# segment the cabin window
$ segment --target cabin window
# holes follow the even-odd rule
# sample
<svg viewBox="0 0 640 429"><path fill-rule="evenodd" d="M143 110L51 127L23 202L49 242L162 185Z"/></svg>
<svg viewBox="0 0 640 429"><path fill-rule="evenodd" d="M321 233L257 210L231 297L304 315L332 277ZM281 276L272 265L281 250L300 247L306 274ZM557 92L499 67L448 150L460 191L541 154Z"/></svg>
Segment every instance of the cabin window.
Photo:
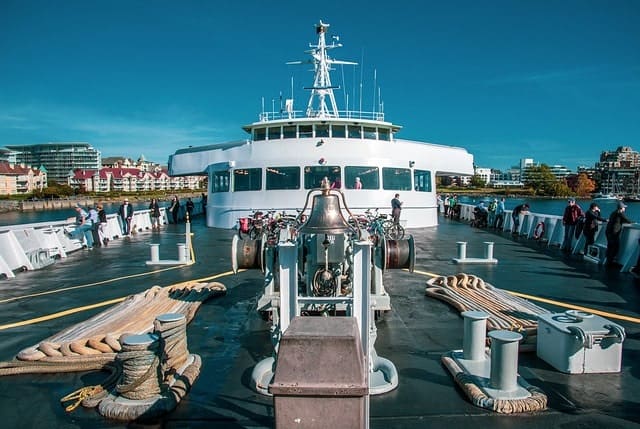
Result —
<svg viewBox="0 0 640 429"><path fill-rule="evenodd" d="M348 137L351 138L356 139L360 139L361 137L361 127L358 125L350 125L346 128L348 128Z"/></svg>
<svg viewBox="0 0 640 429"><path fill-rule="evenodd" d="M304 168L304 185L305 189L321 188L322 180L326 177L329 181L332 188L337 189L341 189L341 168L338 166L308 166Z"/></svg>
<svg viewBox="0 0 640 429"><path fill-rule="evenodd" d="M311 125L299 125L299 138L308 138L313 137L313 126Z"/></svg>
<svg viewBox="0 0 640 429"><path fill-rule="evenodd" d="M374 140L376 139L376 129L373 127L363 127L363 134L365 139L369 139Z"/></svg>
<svg viewBox="0 0 640 429"><path fill-rule="evenodd" d="M300 167L266 167L266 190L279 190L300 189Z"/></svg>
<svg viewBox="0 0 640 429"><path fill-rule="evenodd" d="M317 124L315 127L316 134L314 135L317 137L329 137L329 125L327 124Z"/></svg>
<svg viewBox="0 0 640 429"><path fill-rule="evenodd" d="M378 139L381 140L386 141L390 141L390 130L385 128L378 128Z"/></svg>
<svg viewBox="0 0 640 429"><path fill-rule="evenodd" d="M296 126L284 126L283 129L283 138L285 139L292 138L296 138Z"/></svg>
<svg viewBox="0 0 640 429"><path fill-rule="evenodd" d="M281 128L279 127L269 127L268 130L268 139L271 140L277 140L281 138Z"/></svg>
<svg viewBox="0 0 640 429"><path fill-rule="evenodd" d="M432 190L431 179L431 175L430 171L424 170L419 170L415 169L414 172L414 178L415 190L421 192L431 192Z"/></svg>
<svg viewBox="0 0 640 429"><path fill-rule="evenodd" d="M257 141L266 140L266 129L264 128L257 128L255 129L254 130L254 141Z"/></svg>
<svg viewBox="0 0 640 429"><path fill-rule="evenodd" d="M254 191L261 190L262 186L262 170L259 168L251 168L247 169L237 169L233 171L234 183L233 188L234 192L245 191Z"/></svg>
<svg viewBox="0 0 640 429"><path fill-rule="evenodd" d="M361 189L379 189L379 171L378 167L372 166L345 166L345 189L358 189L356 185L356 178L358 178L361 185Z"/></svg>
<svg viewBox="0 0 640 429"><path fill-rule="evenodd" d="M213 172L211 180L211 193L227 192L229 191L230 175L228 171L217 171Z"/></svg>
<svg viewBox="0 0 640 429"><path fill-rule="evenodd" d="M386 190L411 190L411 170L406 168L395 168L383 167L382 171L383 183L383 188Z"/></svg>
<svg viewBox="0 0 640 429"><path fill-rule="evenodd" d="M332 128L332 137L335 138L344 138L346 137L345 126L343 125L333 125Z"/></svg>

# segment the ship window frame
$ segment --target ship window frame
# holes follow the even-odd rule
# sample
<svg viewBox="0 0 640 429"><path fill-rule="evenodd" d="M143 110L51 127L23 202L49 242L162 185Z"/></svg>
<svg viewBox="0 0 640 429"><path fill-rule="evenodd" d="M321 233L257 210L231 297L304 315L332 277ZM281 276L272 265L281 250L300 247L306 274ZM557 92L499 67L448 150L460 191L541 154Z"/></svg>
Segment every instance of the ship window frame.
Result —
<svg viewBox="0 0 640 429"><path fill-rule="evenodd" d="M361 190L376 190L380 189L380 168L377 166L344 166L345 188L348 189L354 189L355 181L355 177L360 177L360 179L362 186Z"/></svg>
<svg viewBox="0 0 640 429"><path fill-rule="evenodd" d="M378 128L378 140L385 141L391 141L391 130L388 128Z"/></svg>
<svg viewBox="0 0 640 429"><path fill-rule="evenodd" d="M331 127L331 137L334 138L346 138L346 126L343 124L333 124ZM336 130L340 131L336 133Z"/></svg>
<svg viewBox="0 0 640 429"><path fill-rule="evenodd" d="M392 167L382 167L382 185L384 190L404 191L408 191L412 190L412 176L410 168ZM402 172L402 175L408 177L408 182L405 180L399 181L397 177L398 176L398 172Z"/></svg>
<svg viewBox="0 0 640 429"><path fill-rule="evenodd" d="M315 124L314 129L315 137L318 138L329 138L330 136L330 125L328 124ZM322 130L322 132L318 131Z"/></svg>
<svg viewBox="0 0 640 429"><path fill-rule="evenodd" d="M282 127L280 126L272 126L267 128L267 136L268 140L280 140L282 137ZM273 132L277 133L272 137L272 132Z"/></svg>
<svg viewBox="0 0 640 429"><path fill-rule="evenodd" d="M253 140L256 141L261 141L266 140L267 133L266 131L266 127L258 127L253 129Z"/></svg>
<svg viewBox="0 0 640 429"><path fill-rule="evenodd" d="M341 175L342 177L342 168L338 165L315 165L311 166L305 166L303 174L304 185L304 189L308 190L311 189L316 189L321 187L321 183L324 177L328 178L331 184L331 189L340 189L342 182Z"/></svg>
<svg viewBox="0 0 640 429"><path fill-rule="evenodd" d="M311 124L301 124L299 125L298 126L298 138L312 138L313 136L313 125Z"/></svg>
<svg viewBox="0 0 640 429"><path fill-rule="evenodd" d="M363 126L362 129L362 134L364 139L377 140L377 135L376 128L374 127L369 127Z"/></svg>
<svg viewBox="0 0 640 429"><path fill-rule="evenodd" d="M347 125L347 135L349 139L362 139L362 127L359 125L351 124L353 125Z"/></svg>
<svg viewBox="0 0 640 429"><path fill-rule="evenodd" d="M230 173L227 169L223 171L216 171L212 172L210 180L211 186L210 184L211 193L216 193L229 192L230 188Z"/></svg>
<svg viewBox="0 0 640 429"><path fill-rule="evenodd" d="M296 190L300 189L301 168L298 166L281 166L271 167L267 166L265 174L265 190ZM272 185L272 180L269 179L274 176L271 170L286 170L292 172L296 169L297 175L295 179L295 186L294 184L294 180L291 180L292 185L283 187L284 186L276 186Z"/></svg>
<svg viewBox="0 0 640 429"><path fill-rule="evenodd" d="M233 192L258 191L262 191L262 168L239 168L233 170ZM247 171L248 180L245 187L244 180L238 180L241 171ZM239 184L244 185L239 189Z"/></svg>
<svg viewBox="0 0 640 429"><path fill-rule="evenodd" d="M433 187L432 186L432 182L431 171L428 170L414 169L413 177L414 181L414 190L418 192L432 192ZM424 182L423 182L422 178L428 179Z"/></svg>
<svg viewBox="0 0 640 429"><path fill-rule="evenodd" d="M296 135L297 130L295 125L287 125L283 126L282 134L282 138L284 139L288 139L295 138L297 137L297 133Z"/></svg>

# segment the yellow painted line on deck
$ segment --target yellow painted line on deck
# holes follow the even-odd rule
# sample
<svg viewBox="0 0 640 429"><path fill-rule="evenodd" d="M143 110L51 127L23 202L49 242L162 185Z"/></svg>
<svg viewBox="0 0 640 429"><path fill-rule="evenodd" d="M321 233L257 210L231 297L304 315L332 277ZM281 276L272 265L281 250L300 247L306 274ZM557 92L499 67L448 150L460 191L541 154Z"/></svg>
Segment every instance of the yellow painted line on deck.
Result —
<svg viewBox="0 0 640 429"><path fill-rule="evenodd" d="M506 292L519 297L530 300L549 304L569 309L583 311L612 319L621 320L633 323L640 324L640 318L618 314L572 304L535 296L503 289ZM441 275L423 271L414 270L415 273L432 277L440 277Z"/></svg>
<svg viewBox="0 0 640 429"><path fill-rule="evenodd" d="M50 320L76 313L100 307L117 303L124 301L126 297L111 300L85 306L79 307L48 315L39 317L34 319L27 320L3 325L0 325L0 331L8 329L32 324Z"/></svg>
<svg viewBox="0 0 640 429"><path fill-rule="evenodd" d="M121 302L128 298L128 296L80 307L78 307L63 311L23 321L2 325L0 325L0 331L17 327L29 325L42 322L93 309ZM224 277L233 274L233 270L221 273L198 279L186 281L172 285L171 286L177 287L192 283L198 283ZM247 270L242 269L237 271L239 273ZM74 289L72 288L66 288L64 290ZM120 278L120 279L130 277L130 276Z"/></svg>
<svg viewBox="0 0 640 429"><path fill-rule="evenodd" d="M111 283L116 281L141 277L166 271L185 267L183 266L175 266L136 274L115 278L105 280L86 284L68 287L42 292L14 297L0 300L0 304L19 300L23 299L53 294L71 290L86 288Z"/></svg>

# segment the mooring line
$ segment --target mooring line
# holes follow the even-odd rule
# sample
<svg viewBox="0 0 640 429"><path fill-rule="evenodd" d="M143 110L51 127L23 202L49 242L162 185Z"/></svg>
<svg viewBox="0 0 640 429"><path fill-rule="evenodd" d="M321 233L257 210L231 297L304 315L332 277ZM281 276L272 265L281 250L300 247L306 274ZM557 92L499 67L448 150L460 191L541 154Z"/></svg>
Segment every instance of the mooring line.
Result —
<svg viewBox="0 0 640 429"><path fill-rule="evenodd" d="M45 321L51 320L80 312L118 303L123 301L128 298L129 294L127 296L101 302L80 307L78 307L23 321L0 325L0 331L12 328L38 323ZM224 277L234 273L232 271L225 272L198 279L185 281L168 286L179 286L190 283L198 283ZM243 269L237 271L240 272L246 271Z"/></svg>
<svg viewBox="0 0 640 429"><path fill-rule="evenodd" d="M640 318L618 314L572 304L545 298L535 296L503 289L506 292L516 296L534 301L546 303L564 308L582 311L613 319L626 321L633 323L640 324ZM415 273L432 277L440 277L441 275L423 271L414 270Z"/></svg>

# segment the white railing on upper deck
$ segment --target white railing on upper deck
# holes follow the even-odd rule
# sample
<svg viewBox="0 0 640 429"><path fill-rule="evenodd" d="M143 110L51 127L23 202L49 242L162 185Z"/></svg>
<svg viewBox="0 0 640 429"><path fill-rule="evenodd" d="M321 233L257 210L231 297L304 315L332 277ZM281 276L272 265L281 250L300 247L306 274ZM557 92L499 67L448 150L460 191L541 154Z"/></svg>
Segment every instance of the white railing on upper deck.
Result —
<svg viewBox="0 0 640 429"><path fill-rule="evenodd" d="M384 112L373 112L349 110L338 111L338 116L328 115L330 116L320 116L319 111L317 116L312 115L308 116L305 111L296 110L291 112L283 111L262 112L259 116L259 122L265 122L279 120L311 118L315 118L330 119L334 118L367 120L380 121L384 121Z"/></svg>

